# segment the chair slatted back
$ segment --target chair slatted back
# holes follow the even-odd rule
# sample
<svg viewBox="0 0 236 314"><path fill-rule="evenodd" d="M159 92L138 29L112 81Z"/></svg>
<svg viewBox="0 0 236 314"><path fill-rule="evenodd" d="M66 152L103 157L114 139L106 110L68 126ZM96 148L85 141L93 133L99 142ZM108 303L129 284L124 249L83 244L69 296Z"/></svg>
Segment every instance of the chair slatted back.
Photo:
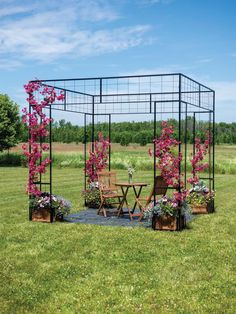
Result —
<svg viewBox="0 0 236 314"><path fill-rule="evenodd" d="M167 184L162 176L156 176L155 178L154 185L150 194L148 198L148 199L147 203L151 202L152 199L154 195L160 195L164 196L166 193L168 188L168 184Z"/></svg>
<svg viewBox="0 0 236 314"><path fill-rule="evenodd" d="M117 186L115 185L116 181L116 172L112 171L103 171L98 173L98 178L99 186L103 189L117 190Z"/></svg>

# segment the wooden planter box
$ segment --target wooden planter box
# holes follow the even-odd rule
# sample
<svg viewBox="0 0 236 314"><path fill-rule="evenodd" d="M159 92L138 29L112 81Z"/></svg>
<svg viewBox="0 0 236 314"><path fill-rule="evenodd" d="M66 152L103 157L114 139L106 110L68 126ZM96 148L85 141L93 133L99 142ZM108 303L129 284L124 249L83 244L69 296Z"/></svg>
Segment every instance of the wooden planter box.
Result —
<svg viewBox="0 0 236 314"><path fill-rule="evenodd" d="M179 231L183 229L185 227L186 223L185 218L184 216L180 216L180 218L172 216L167 215L165 216L160 216L154 215L152 221L152 227L154 230L173 231Z"/></svg>
<svg viewBox="0 0 236 314"><path fill-rule="evenodd" d="M191 206L192 210L192 214L206 214L214 212L214 201L212 201L210 202L205 205Z"/></svg>
<svg viewBox="0 0 236 314"><path fill-rule="evenodd" d="M32 210L32 221L43 222L50 222L50 211L47 209L41 209L39 210Z"/></svg>

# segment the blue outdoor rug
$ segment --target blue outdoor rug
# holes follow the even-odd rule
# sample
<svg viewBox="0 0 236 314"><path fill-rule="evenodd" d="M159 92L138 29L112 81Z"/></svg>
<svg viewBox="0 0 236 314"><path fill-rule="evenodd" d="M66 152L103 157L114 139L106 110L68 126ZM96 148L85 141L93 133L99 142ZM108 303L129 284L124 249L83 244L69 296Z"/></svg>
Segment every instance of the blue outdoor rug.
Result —
<svg viewBox="0 0 236 314"><path fill-rule="evenodd" d="M134 217L134 221L131 221L129 215L127 214L121 215L123 216L118 217L111 213L108 217L104 217L103 215L97 215L97 211L98 210L89 208L90 209L83 210L77 213L70 214L65 217L64 220L66 222L72 223L91 224L105 226L114 226L135 227L150 227L150 222L149 224L146 220L142 220L141 222L138 221L138 217Z"/></svg>

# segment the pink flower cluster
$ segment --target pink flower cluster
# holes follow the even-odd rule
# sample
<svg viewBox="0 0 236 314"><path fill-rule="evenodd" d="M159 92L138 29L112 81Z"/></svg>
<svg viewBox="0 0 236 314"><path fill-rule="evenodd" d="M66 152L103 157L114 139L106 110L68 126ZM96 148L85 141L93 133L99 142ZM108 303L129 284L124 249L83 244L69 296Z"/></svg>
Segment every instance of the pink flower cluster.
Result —
<svg viewBox="0 0 236 314"><path fill-rule="evenodd" d="M181 189L183 187L183 183L181 179L182 175L179 175L179 169L182 158L182 154L178 152L177 157L174 152L175 148L179 145L179 141L175 140L173 136L174 133L173 126L168 124L165 120L162 123L162 129L161 136L153 141L155 144L156 166L161 172L161 176L164 178L168 185L173 187L177 189L180 185ZM153 156L154 152L149 149L149 156Z"/></svg>
<svg viewBox="0 0 236 314"><path fill-rule="evenodd" d="M49 133L47 129L48 126L52 120L46 117L46 116L43 112L44 108L52 104L57 100L59 101L64 99L64 94L62 91L58 96L53 87L43 86L41 82L30 82L24 86L25 90L28 95L27 101L31 107L31 113L28 112L27 107L22 110L23 113L22 122L28 126L30 137L27 144L22 144L23 153L27 158L27 162L29 170L29 177L27 186L26 191L31 195L40 196L41 192L35 183L39 180L39 175L46 172L46 168L52 161L47 157L43 159L43 152L49 151L49 145L45 143L42 143L42 141ZM36 100L35 91L42 95L43 99L40 101Z"/></svg>
<svg viewBox="0 0 236 314"><path fill-rule="evenodd" d="M99 131L98 137L98 141L95 141L94 146L94 151L93 153L91 149L89 153L89 158L86 162L85 172L88 177L88 183L94 182L98 180L97 173L100 171L106 168L108 163L108 153L110 145L110 143L109 139L104 138L102 133L100 132Z"/></svg>
<svg viewBox="0 0 236 314"><path fill-rule="evenodd" d="M193 185L194 185L199 182L199 176L196 174L200 172L209 167L209 165L208 163L204 163L203 161L205 157L208 153L209 151L209 147L211 143L211 139L209 131L207 132L206 133L206 137L204 143L201 143L201 142L200 138L196 137L195 140L195 152L194 156L192 153L191 165L192 163L192 178L188 179L188 182Z"/></svg>

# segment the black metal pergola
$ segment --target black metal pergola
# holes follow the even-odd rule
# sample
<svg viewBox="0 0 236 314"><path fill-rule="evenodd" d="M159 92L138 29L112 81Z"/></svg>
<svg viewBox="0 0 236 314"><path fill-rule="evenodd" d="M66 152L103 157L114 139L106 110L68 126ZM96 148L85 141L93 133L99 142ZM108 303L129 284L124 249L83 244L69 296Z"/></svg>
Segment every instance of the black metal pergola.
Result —
<svg viewBox="0 0 236 314"><path fill-rule="evenodd" d="M209 180L209 190L214 190L215 137L215 91L185 75L180 73L172 73L170 74L159 74L126 76L106 77L63 79L39 80L43 85L52 87L56 90L64 92L65 97L63 103L54 103L47 108L51 119L53 110L68 112L75 114L80 114L84 116L84 162L86 162L87 156L87 143L91 142L91 150L94 151L95 133L95 124L105 117L108 119L108 131L110 142L112 138L111 122L113 116L130 116L139 115L145 120L149 115L153 122L153 138L157 137L157 121L164 119L175 118L178 122L178 139L180 143L178 149L183 154L183 158L179 170L179 181L183 170L185 185L187 181L187 131L189 128L189 121L188 117L192 117L192 125L191 129L193 141L193 145L192 152L195 153L194 139L201 125L200 121L207 121L208 129L211 135L212 141L209 149L208 164L209 162L208 173L200 179ZM49 177L46 183L40 174L40 179L37 183L42 192L46 190L51 194L53 193L52 172L52 163L50 163ZM50 121L49 130L49 157L52 161L52 125ZM154 153L153 162L153 178L156 178L156 158ZM111 151L109 151L109 171L111 168ZM89 137L87 129L89 123L91 130ZM51 209L51 221L52 223L54 214ZM85 189L87 180L85 174L84 183ZM32 213L30 210L29 215L30 221L32 218ZM31 112L31 105L29 105L29 112Z"/></svg>

